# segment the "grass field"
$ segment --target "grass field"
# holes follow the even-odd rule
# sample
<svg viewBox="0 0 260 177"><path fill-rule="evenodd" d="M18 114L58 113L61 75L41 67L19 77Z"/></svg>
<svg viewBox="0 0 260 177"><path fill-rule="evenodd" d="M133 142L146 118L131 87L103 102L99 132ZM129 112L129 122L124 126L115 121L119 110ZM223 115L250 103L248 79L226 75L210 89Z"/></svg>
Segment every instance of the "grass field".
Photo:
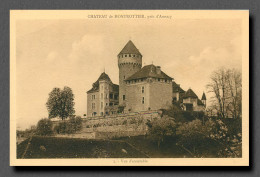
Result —
<svg viewBox="0 0 260 177"><path fill-rule="evenodd" d="M31 141L27 151L24 156L24 158L30 158L28 159L39 158L143 158L147 157L147 156L133 147L127 143L122 141L114 140L92 140L73 138L44 137L34 136ZM28 139L18 145L17 146L17 158L22 158L28 143Z"/></svg>
<svg viewBox="0 0 260 177"><path fill-rule="evenodd" d="M192 158L192 155L183 148L177 145L176 146L177 139L171 138L165 138L164 143L162 143L158 149L157 142L148 137L144 136L123 137L112 140L93 140L77 138L46 137L34 136L29 144L28 149L23 157L25 150L29 140L28 139L17 145L17 158L30 158L28 159L37 158L150 158ZM202 148L205 153L205 157L216 157L216 151L217 146L211 143L201 142Z"/></svg>

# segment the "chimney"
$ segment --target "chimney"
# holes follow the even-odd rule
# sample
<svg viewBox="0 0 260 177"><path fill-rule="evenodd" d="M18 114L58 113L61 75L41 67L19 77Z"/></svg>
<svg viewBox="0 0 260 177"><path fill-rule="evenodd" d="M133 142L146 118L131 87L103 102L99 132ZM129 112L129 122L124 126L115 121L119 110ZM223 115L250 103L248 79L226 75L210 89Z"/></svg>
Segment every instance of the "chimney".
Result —
<svg viewBox="0 0 260 177"><path fill-rule="evenodd" d="M160 66L156 66L156 72L157 74L161 74L161 67Z"/></svg>

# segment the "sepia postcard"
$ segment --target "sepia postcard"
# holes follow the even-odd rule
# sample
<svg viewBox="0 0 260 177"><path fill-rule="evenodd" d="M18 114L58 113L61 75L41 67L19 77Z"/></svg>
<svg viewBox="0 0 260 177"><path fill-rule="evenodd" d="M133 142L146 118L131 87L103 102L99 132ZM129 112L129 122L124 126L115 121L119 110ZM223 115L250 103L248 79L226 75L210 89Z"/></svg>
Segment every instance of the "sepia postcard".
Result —
<svg viewBox="0 0 260 177"><path fill-rule="evenodd" d="M244 10L10 10L10 166L16 166L249 166L249 10Z"/></svg>

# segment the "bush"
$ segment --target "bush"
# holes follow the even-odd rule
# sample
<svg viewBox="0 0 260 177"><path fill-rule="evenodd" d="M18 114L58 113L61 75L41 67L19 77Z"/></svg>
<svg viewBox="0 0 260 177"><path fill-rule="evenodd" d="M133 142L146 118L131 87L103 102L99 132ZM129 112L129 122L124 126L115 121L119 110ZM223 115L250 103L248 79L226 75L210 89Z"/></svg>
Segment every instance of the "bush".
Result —
<svg viewBox="0 0 260 177"><path fill-rule="evenodd" d="M51 120L50 120L46 118L42 119L37 123L36 134L42 136L48 136L53 135L53 131L52 128L53 124L52 124Z"/></svg>
<svg viewBox="0 0 260 177"><path fill-rule="evenodd" d="M136 124L137 122L134 118L130 120L130 124Z"/></svg>
<svg viewBox="0 0 260 177"><path fill-rule="evenodd" d="M71 134L81 130L82 128L82 121L81 117L72 117L67 121L63 121L58 124L59 125L54 128L54 131L59 134Z"/></svg>
<svg viewBox="0 0 260 177"><path fill-rule="evenodd" d="M163 116L165 117L153 119L152 121L149 121L149 119L147 123L146 123L148 127L148 132L150 136L154 138L157 142L158 149L160 147L160 143L164 141L164 138L167 136L172 136L176 135L176 124L173 118L167 117L169 116Z"/></svg>

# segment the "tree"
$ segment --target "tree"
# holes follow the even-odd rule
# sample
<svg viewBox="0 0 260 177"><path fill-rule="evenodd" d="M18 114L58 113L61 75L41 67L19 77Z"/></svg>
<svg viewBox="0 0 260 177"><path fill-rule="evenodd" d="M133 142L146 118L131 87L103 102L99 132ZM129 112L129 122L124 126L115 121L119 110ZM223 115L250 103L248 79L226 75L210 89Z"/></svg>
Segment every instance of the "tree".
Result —
<svg viewBox="0 0 260 177"><path fill-rule="evenodd" d="M39 135L44 136L48 136L53 134L52 125L53 127L53 125L50 119L44 118L45 119L41 119L37 124L36 134Z"/></svg>
<svg viewBox="0 0 260 177"><path fill-rule="evenodd" d="M218 116L222 118L226 118L232 116L233 118L237 118L241 116L242 98L242 87L241 72L238 71L234 69L227 69L221 68L221 69L214 71L211 76L211 80L209 84L207 86L209 93L213 93L212 108L216 109L217 111Z"/></svg>
<svg viewBox="0 0 260 177"><path fill-rule="evenodd" d="M166 135L167 136L171 136L176 135L176 124L173 118L166 116L161 117L163 118L157 118L147 122L148 129L148 133L154 138L156 139L158 148L160 147L161 141L162 143Z"/></svg>
<svg viewBox="0 0 260 177"><path fill-rule="evenodd" d="M197 119L191 122L183 123L178 129L179 134L180 132L181 137L177 143L188 150L193 156L200 157L204 156L205 147L202 150L202 146L206 146L206 149L209 149L208 145L210 144L210 140L218 146L216 154L219 157L241 157L241 134L235 135L229 135L227 126L223 122L221 119L214 120L210 119L204 123L206 124L204 126L201 121Z"/></svg>
<svg viewBox="0 0 260 177"><path fill-rule="evenodd" d="M49 114L49 118L59 117L63 120L69 116L73 115L75 113L74 106L74 95L71 88L65 86L63 90L62 90L59 88L55 88L50 92L48 100L46 104Z"/></svg>

